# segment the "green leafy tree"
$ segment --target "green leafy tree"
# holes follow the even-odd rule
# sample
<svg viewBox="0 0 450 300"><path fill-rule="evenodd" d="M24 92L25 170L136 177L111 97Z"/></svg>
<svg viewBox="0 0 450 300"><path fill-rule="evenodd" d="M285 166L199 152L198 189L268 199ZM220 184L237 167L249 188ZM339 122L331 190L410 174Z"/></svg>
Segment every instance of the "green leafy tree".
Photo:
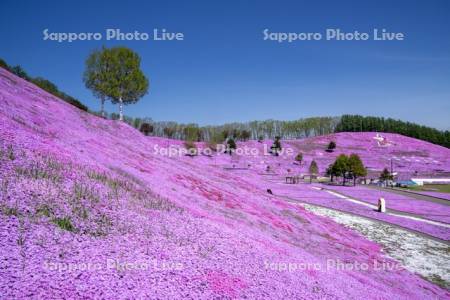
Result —
<svg viewBox="0 0 450 300"><path fill-rule="evenodd" d="M198 125L194 124L189 124L184 127L183 131L185 139L188 140L195 141L193 140L200 141L201 139L201 133L199 128Z"/></svg>
<svg viewBox="0 0 450 300"><path fill-rule="evenodd" d="M299 162L300 164L303 160L303 155L301 152L297 154L295 158L295 161Z"/></svg>
<svg viewBox="0 0 450 300"><path fill-rule="evenodd" d="M319 172L318 166L315 160L312 160L309 167L310 179L310 183L312 183L312 179L313 175L316 176Z"/></svg>
<svg viewBox="0 0 450 300"><path fill-rule="evenodd" d="M234 150L236 150L237 146L233 138L228 138L227 143L226 151L225 152L231 155Z"/></svg>
<svg viewBox="0 0 450 300"><path fill-rule="evenodd" d="M393 180L393 176L389 171L387 168L384 168L379 177L380 181L385 182L389 180Z"/></svg>
<svg viewBox="0 0 450 300"><path fill-rule="evenodd" d="M251 135L250 131L246 130L242 130L240 133L240 139L244 141L246 141L250 139Z"/></svg>
<svg viewBox="0 0 450 300"><path fill-rule="evenodd" d="M144 123L142 119L140 118L134 118L133 121L133 127L137 129L140 129L141 125Z"/></svg>
<svg viewBox="0 0 450 300"><path fill-rule="evenodd" d="M349 174L353 177L353 184L355 187L356 183L356 179L359 177L363 177L367 175L367 171L362 161L358 155L356 154L351 154L348 159Z"/></svg>
<svg viewBox="0 0 450 300"><path fill-rule="evenodd" d="M145 135L147 136L151 133L152 133L154 129L152 125L148 123L142 123L140 127L140 131Z"/></svg>
<svg viewBox="0 0 450 300"><path fill-rule="evenodd" d="M333 169L334 164L330 164L327 168L325 174L328 176L330 176L330 181L333 182L334 180L334 175L335 177Z"/></svg>
<svg viewBox="0 0 450 300"><path fill-rule="evenodd" d="M222 146L223 142L223 136L221 133L217 132L212 132L208 144L207 142L207 147L213 151L215 151L218 149L218 145L221 144Z"/></svg>
<svg viewBox="0 0 450 300"><path fill-rule="evenodd" d="M347 173L349 169L349 161L348 163L349 158L344 154L340 154L336 159L332 167L331 172L337 177L342 177L343 179L343 186L344 184L345 186Z"/></svg>
<svg viewBox="0 0 450 300"><path fill-rule="evenodd" d="M277 156L279 155L279 153L282 149L281 143L280 138L281 140L280 136L276 136L274 140L273 145L271 147L271 152Z"/></svg>
<svg viewBox="0 0 450 300"><path fill-rule="evenodd" d="M221 133L222 137L222 140L225 141L230 135L230 131L228 129L224 129L224 131L223 129Z"/></svg>
<svg viewBox="0 0 450 300"><path fill-rule="evenodd" d="M99 98L101 102L101 116L105 117L104 105L107 98L108 87L108 77L111 76L110 63L107 58L107 49L103 48L102 50L95 50L90 54L86 60L85 65L85 70L83 76L83 81L86 87L92 91L95 97Z"/></svg>
<svg viewBox="0 0 450 300"><path fill-rule="evenodd" d="M171 127L164 127L163 132L164 132L164 136L165 134L168 138L172 138L175 133L175 129Z"/></svg>
<svg viewBox="0 0 450 300"><path fill-rule="evenodd" d="M101 92L101 94L107 96L115 104L119 103L119 120L123 121L123 105L131 104L136 102L147 93L149 84L147 79L140 68L140 57L133 51L125 47L116 47L109 49L104 47L99 54L94 54L94 57L99 55L101 70L100 74L93 72L94 76L94 82L100 81L94 84Z"/></svg>

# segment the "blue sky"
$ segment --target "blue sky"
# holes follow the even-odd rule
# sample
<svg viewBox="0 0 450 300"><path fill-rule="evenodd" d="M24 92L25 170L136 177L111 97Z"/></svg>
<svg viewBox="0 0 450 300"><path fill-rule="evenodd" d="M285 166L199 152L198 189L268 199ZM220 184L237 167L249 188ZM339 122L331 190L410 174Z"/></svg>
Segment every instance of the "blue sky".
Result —
<svg viewBox="0 0 450 300"><path fill-rule="evenodd" d="M33 76L42 76L57 84L60 89L78 98L92 109L99 110L99 103L84 86L82 80L85 59L95 47L121 45L132 48L142 56L142 68L150 80L150 92L137 104L124 107L127 115L202 124L218 124L226 122L260 119L294 119L311 116L338 115L349 113L393 117L450 130L450 1L297 1L96 1L2 1L0 3L0 56L12 65L20 64ZM264 41L262 31L267 28L272 32L323 32L328 28L339 28L345 32L359 31L372 33L373 28L405 33L405 41L306 41L287 43ZM152 33L154 28L184 33L184 41L81 41L61 43L43 40L43 31L46 27L51 32L104 32L106 28L118 28L125 32L137 30ZM107 105L108 112L118 111L118 107Z"/></svg>

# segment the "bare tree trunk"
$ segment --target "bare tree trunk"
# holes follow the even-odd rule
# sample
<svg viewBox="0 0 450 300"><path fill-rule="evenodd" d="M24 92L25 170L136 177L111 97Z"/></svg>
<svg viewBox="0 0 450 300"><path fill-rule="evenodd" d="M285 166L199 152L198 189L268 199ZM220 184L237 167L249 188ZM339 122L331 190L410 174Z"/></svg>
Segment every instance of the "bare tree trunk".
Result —
<svg viewBox="0 0 450 300"><path fill-rule="evenodd" d="M123 101L121 96L119 99L119 120L122 121L123 121Z"/></svg>
<svg viewBox="0 0 450 300"><path fill-rule="evenodd" d="M101 115L104 119L105 118L105 114L104 107L105 99L103 96L101 99Z"/></svg>

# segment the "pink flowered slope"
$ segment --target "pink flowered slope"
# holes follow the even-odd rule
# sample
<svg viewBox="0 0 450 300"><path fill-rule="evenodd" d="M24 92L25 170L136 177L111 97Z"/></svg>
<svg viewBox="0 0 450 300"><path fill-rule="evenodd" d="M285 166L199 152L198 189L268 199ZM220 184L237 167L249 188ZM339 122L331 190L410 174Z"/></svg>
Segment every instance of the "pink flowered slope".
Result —
<svg viewBox="0 0 450 300"><path fill-rule="evenodd" d="M199 157L168 157L154 153L154 146L172 144L179 147L182 143L159 138L147 138L126 124L102 119L78 110L32 85L0 69L0 280L0 295L7 299L44 298L79 298L224 299L237 298L258 299L404 299L449 298L448 292L403 269L351 271L325 268L327 259L349 263L396 263L382 255L379 246L328 219L319 217L266 193L260 175L262 157L244 159L253 167L246 173L225 171L222 167L233 163L226 154L217 158ZM286 263L297 264L310 263L320 267L286 271L282 268ZM267 158L279 170L291 164L287 158Z"/></svg>
<svg viewBox="0 0 450 300"><path fill-rule="evenodd" d="M365 164L370 170L379 171L386 167L390 169L391 163L395 172L398 172L406 178L416 173L426 175L437 175L445 171L450 171L450 150L444 147L396 134L386 133L363 132L361 133L340 133L324 136L315 137L304 141L299 144L298 148L306 153L306 158L310 155L314 157L323 171L333 160L336 156L342 153L348 154L353 153L357 153L363 160ZM336 142L337 146L333 153L327 153L324 150L328 142L332 140ZM377 136L381 136L389 142L385 144L379 144Z"/></svg>

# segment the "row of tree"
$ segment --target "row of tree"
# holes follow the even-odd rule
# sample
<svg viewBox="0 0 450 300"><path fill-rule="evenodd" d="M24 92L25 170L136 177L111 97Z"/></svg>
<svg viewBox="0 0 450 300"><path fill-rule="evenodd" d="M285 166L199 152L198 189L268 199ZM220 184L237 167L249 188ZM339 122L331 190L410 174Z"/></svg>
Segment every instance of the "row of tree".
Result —
<svg viewBox="0 0 450 300"><path fill-rule="evenodd" d="M412 123L388 118L370 117L366 117L355 115L344 115L341 117L322 117L301 119L294 121L279 121L275 120L255 121L244 123L233 123L215 126L200 126L196 124L181 124L174 122L156 122L148 118L126 118L126 121L138 129L144 123L152 124L153 128L153 135L187 140L206 141L216 140L220 137L232 137L238 140L244 141L250 139L256 140L269 139L274 139L277 135L283 139L290 139L308 137L329 134L336 132L383 132L398 133L407 136L427 141L450 148L450 131L440 131L436 129ZM330 152L334 149L335 145L331 145ZM117 118L117 115L112 114L111 118Z"/></svg>
<svg viewBox="0 0 450 300"><path fill-rule="evenodd" d="M352 154L348 156L344 154L340 154L336 159L334 163L329 166L326 171L326 174L331 177L331 181L333 182L335 177L342 177L342 184L345 185L347 179L353 179L353 183L355 186L357 178L367 176L367 171L360 157L356 154Z"/></svg>
<svg viewBox="0 0 450 300"><path fill-rule="evenodd" d="M396 133L415 138L427 141L450 148L450 131L443 131L409 122L405 122L400 120L396 120L391 118L373 117L367 117L359 115L343 115L337 124L335 130L337 132L383 132Z"/></svg>
<svg viewBox="0 0 450 300"><path fill-rule="evenodd" d="M39 77L33 77L29 76L27 72L19 65L15 66L11 66L7 64L4 60L0 58L0 67L1 67L7 70L21 78L30 82L36 85L51 94L84 111L88 111L88 107L86 106L77 99L59 90L57 86L53 83L45 78Z"/></svg>
<svg viewBox="0 0 450 300"><path fill-rule="evenodd" d="M354 115L345 115L341 117L323 117L300 119L296 121L278 121L274 120L258 121L254 121L246 123L233 123L215 126L200 126L194 123L188 124L181 124L174 122L166 122L162 121L156 122L149 118L135 118L125 117L126 122L138 129L145 123L151 124L153 130L147 133L157 136L186 140L203 141L223 140L227 137L232 137L237 140L244 141L250 139L256 140L269 139L274 139L277 135L283 139L289 139L316 136L336 132L367 132L372 131L397 133L408 136L427 141L450 148L450 133L447 131L442 131L432 128L398 120L380 118L376 117L365 117ZM326 151L332 152L336 145L333 141ZM113 119L118 118L118 115L113 113L109 117ZM321 126L326 123L328 126Z"/></svg>
<svg viewBox="0 0 450 300"><path fill-rule="evenodd" d="M140 130L143 124L150 124L152 131L146 131L147 134L157 136L184 140L203 141L222 141L228 137L232 137L236 140L245 141L250 139L255 140L274 139L278 136L282 139L291 139L315 136L333 133L336 125L339 119L334 117L318 117L295 120L296 121L280 121L276 120L254 121L243 123L230 123L222 125L210 126L200 126L194 123L183 124L167 121L154 121L150 118L132 118L124 115L123 120L136 128ZM112 119L119 119L119 115L115 113L110 114L105 116ZM148 128L148 125L144 125L144 128Z"/></svg>

